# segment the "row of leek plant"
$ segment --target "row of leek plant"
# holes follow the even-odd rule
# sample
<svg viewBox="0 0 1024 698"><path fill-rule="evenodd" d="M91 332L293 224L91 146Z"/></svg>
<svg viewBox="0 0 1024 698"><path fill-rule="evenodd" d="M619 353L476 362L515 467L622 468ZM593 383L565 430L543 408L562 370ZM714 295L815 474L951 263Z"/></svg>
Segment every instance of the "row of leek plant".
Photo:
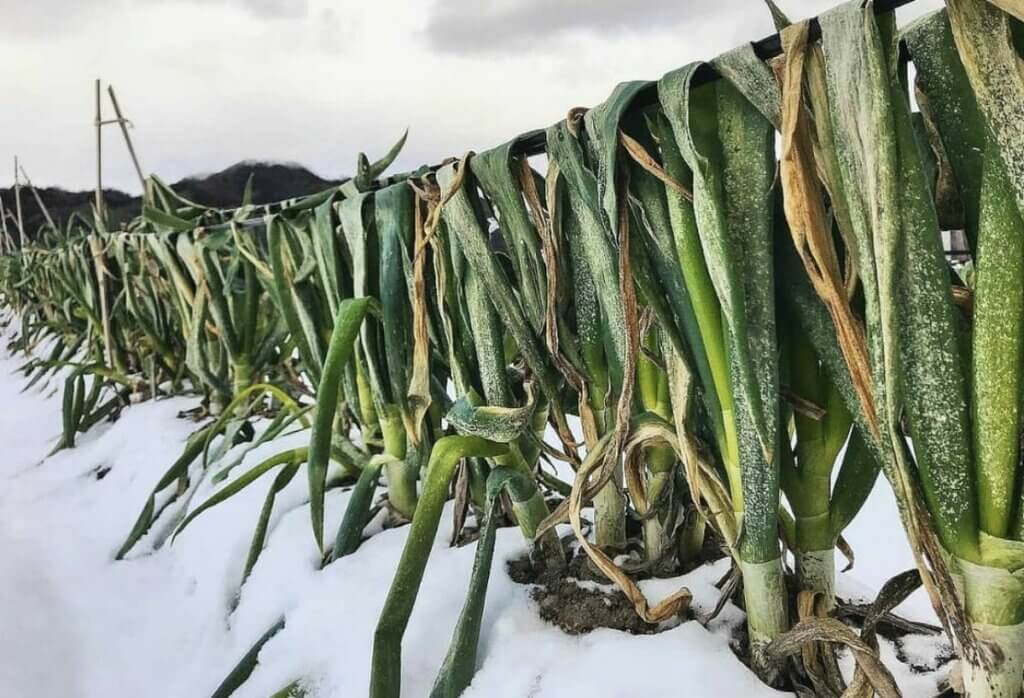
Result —
<svg viewBox="0 0 1024 698"><path fill-rule="evenodd" d="M194 434L184 452L160 480L117 556L126 555L160 516L155 507L162 490L195 491L189 471L219 433L227 445L241 433L245 420L234 415L269 378L283 378L295 354L302 383L317 397L309 447L274 455L230 482L187 514L182 506L166 530L180 532L195 518L276 468L241 577L249 575L263 547L274 496L307 464L313 532L325 556L341 557L357 547L380 472L385 473L391 510L413 525L375 636L371 694L399 695L401 640L456 468L463 459L470 499L481 513L482 536L469 597L434 693L456 696L471 678L494 537L496 496L508 491L517 521L546 564L561 564L563 552L551 526L568 517L580 535L579 508L594 499L595 545L581 541L600 569L622 585L647 621L663 620L682 609L684 592L653 609L609 557L625 550L628 503L642 520L645 565L673 569L670 559L698 556L706 518L721 531L742 572L755 666L768 681L776 678L762 648L788 626L778 531L780 416L771 250L773 216L770 125L726 82L690 91L695 65L668 76L657 87L666 109L634 113L631 101L650 84L626 83L603 105L553 126L547 134L551 165L545 179L511 153L511 143L421 178L375 190L360 176L338 191L296 202L241 231L252 207L221 213L184 201L155 181L144 216L116 239L140 243L171 330L153 336L184 348L184 370L201 387L218 419ZM562 457L576 464L580 473L559 510L550 515L535 476L549 417L562 439ZM331 551L324 548L323 499L332 457L359 479ZM565 420L564 405L581 419L585 457L581 461ZM294 419L305 421L297 405L280 388L274 391ZM456 392L442 432L439 408L448 408L447 382ZM794 504L798 531L809 517ZM349 438L354 425L361 436L356 447ZM500 243L488 235L496 222ZM821 505L811 493L800 501Z"/></svg>
<svg viewBox="0 0 1024 698"><path fill-rule="evenodd" d="M183 453L161 477L117 555L122 558L137 543L159 516L154 506L161 491L175 487L177 492L196 491L204 473L223 456L230 444L253 437L249 418L266 397L278 403L279 410L261 436L212 475L213 482L222 482L250 450L292 429L329 422L325 440L312 439L310 447L273 455L248 470L190 512L187 500L156 539L159 545L169 532L179 533L195 517L274 470L278 471L259 516L241 580L248 577L262 550L275 497L308 461L315 534L322 543L322 509L328 457L342 464L342 477L357 477L367 469L376 438L377 411L361 392L366 373L344 367L345 385L322 386L333 353L345 362L345 342L330 343L332 332L356 331L367 309L367 302L341 301L352 296L352 271L345 272L340 248L334 243L330 214L342 192L332 189L261 211L246 200L234 211L216 211L178 200L175 205L161 209L151 204L144 209L141 222L148 241L172 283L171 295L186 337L186 361L191 374L201 383L215 418L194 433ZM404 138L380 161L366 167L369 172L381 173L398 153ZM349 438L353 420L358 420L364 443L358 446ZM310 417L312 406L299 404L303 396L320 396L320 408ZM188 477L192 468L198 468L197 478ZM321 398L330 392L334 397L329 403ZM164 186L164 200L174 195ZM210 449L218 436L219 448Z"/></svg>

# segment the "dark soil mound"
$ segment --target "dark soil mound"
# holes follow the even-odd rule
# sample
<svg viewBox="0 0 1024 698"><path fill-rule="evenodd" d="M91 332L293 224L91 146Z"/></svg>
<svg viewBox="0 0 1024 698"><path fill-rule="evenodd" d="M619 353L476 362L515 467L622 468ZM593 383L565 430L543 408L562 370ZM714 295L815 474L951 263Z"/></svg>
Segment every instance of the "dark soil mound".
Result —
<svg viewBox="0 0 1024 698"><path fill-rule="evenodd" d="M645 622L637 614L632 604L621 590L592 567L586 554L576 547L574 537L570 536L563 540L569 569L545 568L526 556L509 561L507 568L510 578L519 583L533 586L531 597L537 602L540 617L570 634L584 634L599 628L610 628L634 634L653 634L675 627L680 622L694 617L690 611L677 619L655 624ZM704 559L685 566L659 570L661 576L675 576L692 569L697 565L723 557L717 541L710 534L705 542ZM652 577L651 573L638 570L631 573L634 578Z"/></svg>

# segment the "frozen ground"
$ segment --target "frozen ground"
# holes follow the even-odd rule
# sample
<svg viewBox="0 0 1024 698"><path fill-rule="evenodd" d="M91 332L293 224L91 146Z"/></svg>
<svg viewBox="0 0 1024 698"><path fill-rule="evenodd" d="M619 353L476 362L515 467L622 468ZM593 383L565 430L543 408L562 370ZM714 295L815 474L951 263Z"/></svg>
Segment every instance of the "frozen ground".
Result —
<svg viewBox="0 0 1024 698"><path fill-rule="evenodd" d="M408 529L380 530L353 555L321 570L310 529L305 478L297 477L278 497L265 550L233 609L248 544L270 477L200 517L172 544L153 549L163 532L159 524L126 561L112 559L155 481L178 455L194 424L176 416L196 401L173 398L131 406L116 423L100 425L82 438L77 448L45 458L60 430L59 380L23 393L24 377L13 372L24 358L6 355L6 337L0 337L0 605L0 697L111 697L184 698L208 696L254 641L282 615L287 625L261 651L259 667L235 696L266 698L295 679L303 679L312 696L345 698L367 695L371 636ZM499 529L479 655L480 668L466 698L557 698L577 694L594 698L782 695L760 684L729 650L729 631L743 615L731 605L706 628L693 621L656 635L632 636L607 629L574 638L539 620L528 590L507 578L504 561L525 549L517 529ZM474 548L449 549L445 543L451 524L448 510L403 645L403 697L427 696L463 601ZM857 568L841 577L840 590L848 594L871 595L886 579L912 565L888 489L881 481L847 536L857 555ZM642 586L654 602L686 583L694 593L697 616L706 616L718 598L712 584L725 570L721 563L702 568L681 579L649 581ZM882 654L908 696L934 696L935 677L909 674L887 643ZM308 434L298 433L252 451L233 475L286 447L307 444ZM348 494L335 490L328 494L327 531L336 530ZM915 595L900 610L925 621L932 616L925 597ZM911 657L933 651L919 642L903 648ZM213 489L207 480L190 503L196 507Z"/></svg>

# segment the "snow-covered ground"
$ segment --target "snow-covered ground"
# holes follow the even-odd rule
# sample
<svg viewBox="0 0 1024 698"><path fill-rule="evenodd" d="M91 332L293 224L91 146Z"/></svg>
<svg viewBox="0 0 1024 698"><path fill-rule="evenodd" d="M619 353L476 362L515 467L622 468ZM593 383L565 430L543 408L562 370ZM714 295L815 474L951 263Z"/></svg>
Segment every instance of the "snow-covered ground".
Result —
<svg viewBox="0 0 1024 698"><path fill-rule="evenodd" d="M235 696L264 698L299 678L313 696L346 698L367 695L372 634L408 529L378 530L356 553L321 570L309 522L305 477L298 477L278 496L264 553L237 598L242 567L270 476L196 519L178 539L153 550L166 531L158 524L125 561L114 562L114 555L155 482L177 456L194 424L176 414L195 405L195 399L170 398L133 405L114 424L102 424L83 436L76 448L45 458L61 430L59 380L21 393L26 381L15 369L24 359L6 354L7 336L0 336L0 641L0 697L185 698L208 696L256 639L283 616L286 627L264 646L255 672ZM480 667L466 698L557 698L578 693L592 698L783 695L761 684L729 649L729 630L742 620L742 613L731 605L707 627L692 621L656 635L634 636L607 629L572 637L539 619L528 589L509 580L503 562L525 550L518 529L501 529L498 538L479 651ZM402 696L427 696L445 652L468 582L475 547L447 548L452 512L448 508L403 645ZM870 596L889 577L913 565L886 484L881 482L846 536L856 551L857 567L840 578L840 592ZM697 617L706 616L718 600L713 584L726 570L720 561L679 579L646 581L641 587L656 602L684 583L694 593ZM935 677L909 674L886 642L882 655L908 696L934 696ZM251 451L233 477L271 454L309 442L307 433L297 433ZM326 531L336 530L348 494L335 489L328 493ZM932 618L927 599L918 593L900 611L923 620ZM196 507L215 489L207 479L189 504ZM928 654L932 645L903 647L909 655Z"/></svg>

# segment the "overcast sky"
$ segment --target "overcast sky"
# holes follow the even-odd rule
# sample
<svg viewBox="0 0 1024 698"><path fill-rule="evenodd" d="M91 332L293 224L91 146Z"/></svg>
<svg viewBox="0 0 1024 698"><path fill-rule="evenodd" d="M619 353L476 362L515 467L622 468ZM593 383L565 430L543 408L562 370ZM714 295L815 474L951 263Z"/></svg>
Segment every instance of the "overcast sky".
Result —
<svg viewBox="0 0 1024 698"><path fill-rule="evenodd" d="M606 97L618 81L653 78L693 60L708 59L740 43L773 33L769 13L758 0L381 0L353 4L320 0L0 0L0 186L12 181L12 156L18 153L35 184L89 189L95 183L94 78L114 84L125 115L134 122L133 137L144 169L171 181L186 175L216 171L245 158L297 162L328 178L350 173L359 149L378 156L408 127L410 140L395 167L402 169L499 144L518 133L551 124L574 106L591 106ZM135 192L140 190L116 126L105 128L104 184ZM777 0L793 19L816 14L839 0ZM918 0L899 14L902 21L941 5L941 0Z"/></svg>

